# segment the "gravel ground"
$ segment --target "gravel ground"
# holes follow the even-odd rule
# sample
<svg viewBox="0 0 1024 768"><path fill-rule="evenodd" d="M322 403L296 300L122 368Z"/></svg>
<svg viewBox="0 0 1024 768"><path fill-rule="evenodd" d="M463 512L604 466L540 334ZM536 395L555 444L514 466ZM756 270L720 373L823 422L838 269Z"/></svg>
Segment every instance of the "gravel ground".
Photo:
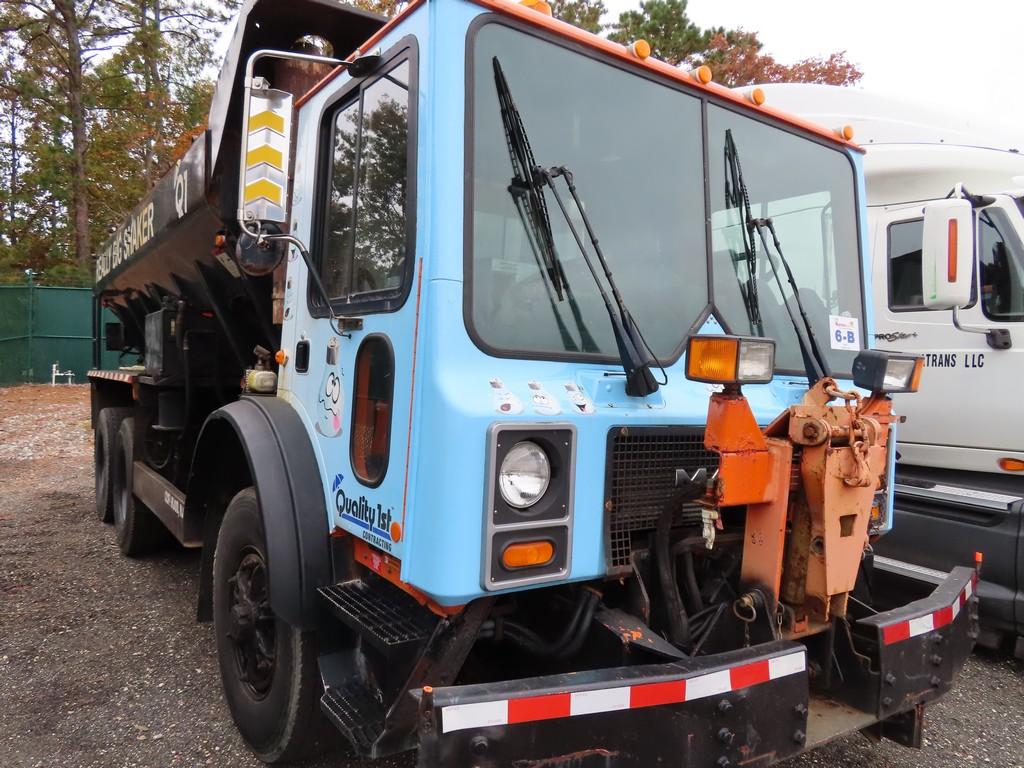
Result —
<svg viewBox="0 0 1024 768"><path fill-rule="evenodd" d="M180 550L134 562L119 555L108 528L95 519L87 386L25 386L0 390L0 766L259 766L237 735L221 695L211 627L193 621L198 554ZM955 691L931 709L924 750L915 752L888 742L877 745L853 735L788 764L792 766L831 766L837 768L957 768L987 766L1024 768L1024 665L999 654L979 653L971 659ZM370 765L334 756L309 764L309 768ZM374 764L380 768L411 765L410 758Z"/></svg>

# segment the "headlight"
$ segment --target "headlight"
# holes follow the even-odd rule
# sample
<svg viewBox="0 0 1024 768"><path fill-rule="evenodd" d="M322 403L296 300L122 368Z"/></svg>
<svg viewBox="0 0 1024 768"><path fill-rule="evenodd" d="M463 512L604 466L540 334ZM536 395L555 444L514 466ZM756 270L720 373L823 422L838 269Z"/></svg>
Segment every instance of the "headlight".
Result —
<svg viewBox="0 0 1024 768"><path fill-rule="evenodd" d="M900 393L917 391L923 367L923 358L910 355L899 355L876 350L863 350L856 358L853 365L853 380L856 385L873 393Z"/></svg>
<svg viewBox="0 0 1024 768"><path fill-rule="evenodd" d="M686 375L689 380L720 384L768 383L773 378L775 343L771 339L717 335L691 336L687 343Z"/></svg>
<svg viewBox="0 0 1024 768"><path fill-rule="evenodd" d="M542 498L548 487L551 476L550 462L547 455L541 447L535 443L527 440L518 443L509 450L501 464L498 480L501 496L508 505L521 509L530 507Z"/></svg>

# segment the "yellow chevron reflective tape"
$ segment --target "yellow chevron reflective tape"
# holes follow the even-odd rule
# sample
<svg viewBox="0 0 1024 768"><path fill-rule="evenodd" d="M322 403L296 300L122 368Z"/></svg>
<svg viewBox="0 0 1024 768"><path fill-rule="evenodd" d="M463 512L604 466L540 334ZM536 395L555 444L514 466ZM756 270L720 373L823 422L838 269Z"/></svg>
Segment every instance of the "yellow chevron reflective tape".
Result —
<svg viewBox="0 0 1024 768"><path fill-rule="evenodd" d="M284 133L285 121L285 117L268 110L266 110L250 116L248 127L249 133L262 128L268 128L282 134Z"/></svg>
<svg viewBox="0 0 1024 768"><path fill-rule="evenodd" d="M266 178L260 178L246 185L244 198L246 204L262 198L264 198L278 205L282 205L282 188L278 185Z"/></svg>
<svg viewBox="0 0 1024 768"><path fill-rule="evenodd" d="M246 156L246 167L251 168L262 163L265 163L278 170L282 170L283 162L283 155L281 151L269 145L263 145L249 150Z"/></svg>

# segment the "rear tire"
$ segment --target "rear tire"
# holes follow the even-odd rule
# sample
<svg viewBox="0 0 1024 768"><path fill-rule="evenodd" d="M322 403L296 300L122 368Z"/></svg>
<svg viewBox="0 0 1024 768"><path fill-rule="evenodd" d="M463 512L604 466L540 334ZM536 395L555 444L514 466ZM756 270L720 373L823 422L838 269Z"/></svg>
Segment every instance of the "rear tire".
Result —
<svg viewBox="0 0 1024 768"><path fill-rule="evenodd" d="M133 496L134 428L134 419L129 417L121 422L115 447L112 478L113 512L116 539L121 552L130 557L137 557L154 550L165 541L166 532L162 524L148 508Z"/></svg>
<svg viewBox="0 0 1024 768"><path fill-rule="evenodd" d="M112 465L115 457L120 423L131 414L131 408L119 407L108 407L101 410L98 415L94 437L95 499L97 516L104 523L112 523L114 518L112 483Z"/></svg>
<svg viewBox="0 0 1024 768"><path fill-rule="evenodd" d="M224 691L234 721L245 741L261 760L268 763L295 761L311 753L323 740L326 724L318 704L323 691L319 674L314 633L301 631L275 616L269 606L269 573L262 517L254 489L248 487L234 496L228 507L218 535L213 564L213 614L219 664Z"/></svg>

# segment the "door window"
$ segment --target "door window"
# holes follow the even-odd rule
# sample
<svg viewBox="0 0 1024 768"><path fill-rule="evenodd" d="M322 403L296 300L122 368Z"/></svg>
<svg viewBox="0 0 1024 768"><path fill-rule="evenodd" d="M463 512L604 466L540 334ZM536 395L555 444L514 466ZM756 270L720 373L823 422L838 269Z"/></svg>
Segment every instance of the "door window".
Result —
<svg viewBox="0 0 1024 768"><path fill-rule="evenodd" d="M354 473L363 484L374 487L380 484L387 469L392 416L394 373L394 358L390 345L384 336L369 336L358 349L355 367L355 389L351 441L351 457Z"/></svg>
<svg viewBox="0 0 1024 768"><path fill-rule="evenodd" d="M921 264L923 233L923 218L891 224L888 229L888 255L889 307L895 310L911 310L924 308L922 283Z"/></svg>
<svg viewBox="0 0 1024 768"><path fill-rule="evenodd" d="M409 203L407 183L411 169L409 147L410 61L404 60L376 79L361 87L354 99L337 110L332 118L327 211L320 272L332 302L344 304L359 302L378 302L401 297L406 286L411 238L407 224Z"/></svg>
<svg viewBox="0 0 1024 768"><path fill-rule="evenodd" d="M1024 261L1021 244L1005 212L999 208L991 207L981 211L978 218L978 245L979 279L981 291L982 306L985 316L993 320L1005 322L1020 322L1024 319Z"/></svg>

